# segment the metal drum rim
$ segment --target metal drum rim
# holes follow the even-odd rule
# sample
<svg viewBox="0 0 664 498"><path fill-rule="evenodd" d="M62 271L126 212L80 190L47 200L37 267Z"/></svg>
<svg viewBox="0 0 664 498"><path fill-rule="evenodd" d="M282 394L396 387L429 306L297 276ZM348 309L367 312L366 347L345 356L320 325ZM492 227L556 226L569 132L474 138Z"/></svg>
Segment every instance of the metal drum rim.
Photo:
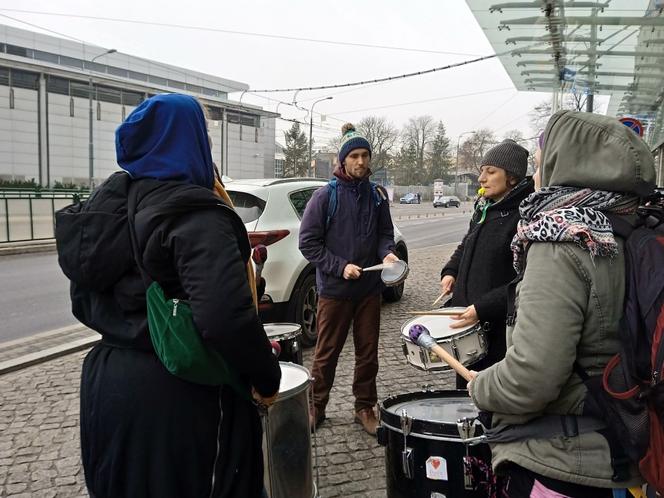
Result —
<svg viewBox="0 0 664 498"><path fill-rule="evenodd" d="M449 340L453 338L459 338L469 334L469 333L473 333L477 330L481 330L482 326L480 322L475 323L463 329L454 329L458 332L452 334L437 338L432 336L436 341L445 341ZM409 338L409 330L405 330L408 324L412 325L414 321L421 317L427 315L420 315L412 318L403 323L401 327L401 336ZM441 318L450 318L444 315L440 315Z"/></svg>
<svg viewBox="0 0 664 498"><path fill-rule="evenodd" d="M471 400L466 390L425 390L399 394L390 396L384 399L380 404L380 419L381 423L391 429L401 427L400 418L398 414L388 411L388 408L398 402L409 401L408 397L411 396L410 400L425 399L427 395L431 398L461 398ZM429 436L443 437L448 436L455 437L461 441L456 425L456 421L452 422L443 422L412 418L412 427L409 435L414 436L417 434L426 439L433 439ZM481 436L483 433L482 425L477 424L475 431L476 436ZM399 433L402 429L396 429ZM420 399L416 395L421 395Z"/></svg>
<svg viewBox="0 0 664 498"><path fill-rule="evenodd" d="M309 370L305 367L296 363L279 361L280 369L284 366L291 367L301 370L306 374L306 381L298 385L283 392L280 391L278 396L273 406L279 403L279 401L283 401L294 397L308 389L311 382L311 376Z"/></svg>
<svg viewBox="0 0 664 498"><path fill-rule="evenodd" d="M483 327L478 323L477 323L467 328L460 330L458 333L451 335L438 338L433 337L437 344L445 342L450 342L453 340L458 340L463 338L469 335L478 333L483 331ZM406 324L404 323L402 327L401 335L402 339L413 344L418 345L410 339L408 332L404 333L404 328Z"/></svg>
<svg viewBox="0 0 664 498"><path fill-rule="evenodd" d="M277 325L278 326L291 326L296 329L274 335L269 335L266 329L266 333L268 339L275 340L286 340L296 338L302 334L302 329L300 325L296 323L288 322L272 322L263 324L264 329L269 326Z"/></svg>

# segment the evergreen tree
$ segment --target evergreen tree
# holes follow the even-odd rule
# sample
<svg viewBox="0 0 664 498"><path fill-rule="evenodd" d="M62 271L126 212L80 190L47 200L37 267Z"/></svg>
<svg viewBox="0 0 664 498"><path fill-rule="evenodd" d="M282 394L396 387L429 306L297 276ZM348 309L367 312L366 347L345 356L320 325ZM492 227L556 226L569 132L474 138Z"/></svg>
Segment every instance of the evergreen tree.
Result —
<svg viewBox="0 0 664 498"><path fill-rule="evenodd" d="M305 176L309 173L308 154L309 145L308 140L304 132L300 129L300 125L296 121L287 132L284 132L285 143L284 154L285 158L284 163L284 177L301 177Z"/></svg>
<svg viewBox="0 0 664 498"><path fill-rule="evenodd" d="M427 183L432 184L434 180L441 179L448 183L453 179L453 172L450 171L452 165L452 161L450 147L450 141L446 134L445 125L439 120L434 138L431 145Z"/></svg>

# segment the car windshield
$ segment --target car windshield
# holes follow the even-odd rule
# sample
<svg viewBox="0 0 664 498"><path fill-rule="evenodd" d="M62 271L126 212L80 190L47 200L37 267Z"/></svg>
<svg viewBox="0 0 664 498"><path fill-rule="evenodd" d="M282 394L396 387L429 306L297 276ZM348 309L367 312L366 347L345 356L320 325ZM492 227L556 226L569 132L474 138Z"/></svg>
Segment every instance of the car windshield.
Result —
<svg viewBox="0 0 664 498"><path fill-rule="evenodd" d="M237 213L245 224L255 221L261 216L265 208L266 202L258 197L244 192L228 190L228 194L235 207Z"/></svg>

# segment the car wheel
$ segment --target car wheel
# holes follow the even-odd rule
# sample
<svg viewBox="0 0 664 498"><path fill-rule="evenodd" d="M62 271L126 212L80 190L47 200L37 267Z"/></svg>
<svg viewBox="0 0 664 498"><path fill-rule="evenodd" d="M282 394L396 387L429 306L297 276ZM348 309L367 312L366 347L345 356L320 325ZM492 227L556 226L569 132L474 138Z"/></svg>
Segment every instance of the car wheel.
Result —
<svg viewBox="0 0 664 498"><path fill-rule="evenodd" d="M291 304L293 311L294 321L302 326L302 330L301 341L304 346L312 346L316 343L317 337L317 303L318 297L315 271L306 275L294 294Z"/></svg>
<svg viewBox="0 0 664 498"><path fill-rule="evenodd" d="M382 295L384 300L391 303L399 301L403 295L405 286L405 282L397 286L392 287L388 287L384 289ZM407 262L408 260L407 249L401 245L396 247L396 253L399 258Z"/></svg>

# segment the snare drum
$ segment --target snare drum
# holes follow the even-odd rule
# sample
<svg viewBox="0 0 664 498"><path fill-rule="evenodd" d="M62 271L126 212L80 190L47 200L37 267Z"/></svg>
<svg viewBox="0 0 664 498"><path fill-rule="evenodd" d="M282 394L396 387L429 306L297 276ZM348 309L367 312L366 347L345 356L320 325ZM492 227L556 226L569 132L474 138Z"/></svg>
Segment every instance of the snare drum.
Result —
<svg viewBox="0 0 664 498"><path fill-rule="evenodd" d="M302 351L300 346L301 326L295 323L267 323L263 325L268 339L277 341L281 347L281 352L279 356L279 361L289 362L301 365L303 364L302 355Z"/></svg>
<svg viewBox="0 0 664 498"><path fill-rule="evenodd" d="M475 419L479 413L465 391L424 391L393 396L383 401L380 407L380 426L378 430L378 442L385 447L387 491L387 498L483 498L489 495L483 483L491 482L491 454L489 446L484 441L482 427Z"/></svg>
<svg viewBox="0 0 664 498"><path fill-rule="evenodd" d="M427 350L412 342L409 336L409 330L412 325L419 324L427 328L436 342L461 363L466 366L477 362L485 357L488 351L488 345L483 327L478 323L464 329L453 329L449 327L454 321L448 316L423 315L412 319L402 325L402 342L403 352L408 362L417 368L427 371L447 370L451 368L433 352ZM466 308L457 308L462 312Z"/></svg>
<svg viewBox="0 0 664 498"><path fill-rule="evenodd" d="M311 436L309 422L309 406L310 374L306 368L296 364L280 362L281 373L282 373L278 397L274 404L262 415L264 468L264 484L271 498L312 498L317 496L316 487L313 480Z"/></svg>

